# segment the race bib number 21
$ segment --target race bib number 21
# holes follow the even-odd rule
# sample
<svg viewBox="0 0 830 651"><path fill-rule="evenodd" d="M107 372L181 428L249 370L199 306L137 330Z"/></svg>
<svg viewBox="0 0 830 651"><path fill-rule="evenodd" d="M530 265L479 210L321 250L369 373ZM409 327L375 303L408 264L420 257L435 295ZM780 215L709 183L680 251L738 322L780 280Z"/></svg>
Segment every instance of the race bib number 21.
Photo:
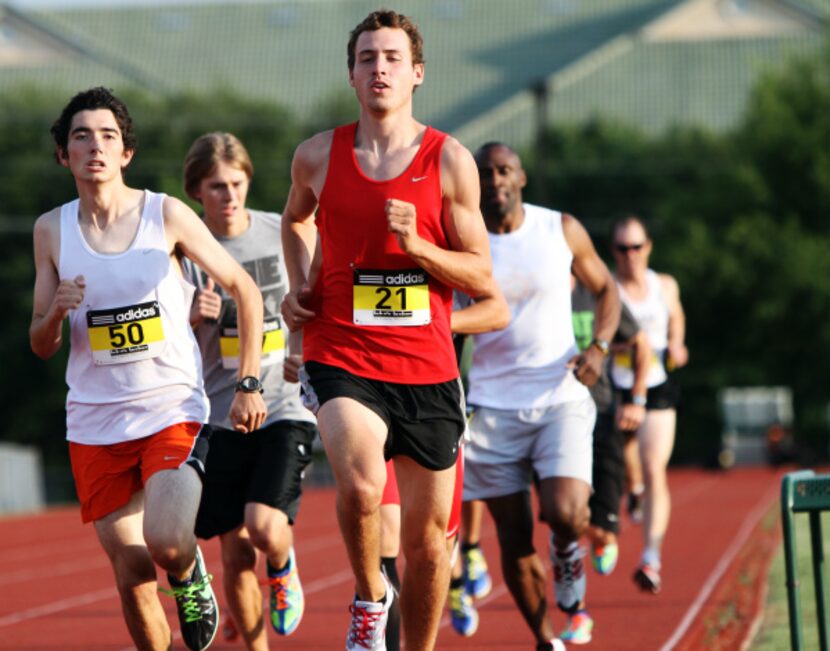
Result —
<svg viewBox="0 0 830 651"><path fill-rule="evenodd" d="M98 365L120 364L152 358L158 356L163 352L165 344L159 304L155 301L135 305L101 310L91 310L87 312L87 322L90 345L94 363Z"/></svg>
<svg viewBox="0 0 830 651"><path fill-rule="evenodd" d="M416 326L429 324L431 319L428 278L427 273L420 269L378 270L363 270L355 269L353 284L353 319L355 324L371 326Z"/></svg>

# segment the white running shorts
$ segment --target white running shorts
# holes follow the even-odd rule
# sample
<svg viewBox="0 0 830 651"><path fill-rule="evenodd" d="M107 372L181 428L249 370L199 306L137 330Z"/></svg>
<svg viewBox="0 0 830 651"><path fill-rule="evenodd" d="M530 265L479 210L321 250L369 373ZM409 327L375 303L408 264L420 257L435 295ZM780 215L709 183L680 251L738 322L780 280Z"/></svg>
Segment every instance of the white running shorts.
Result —
<svg viewBox="0 0 830 651"><path fill-rule="evenodd" d="M596 417L596 406L591 398L535 409L507 410L477 407L469 425L471 440L464 448L465 459L464 500L493 498L529 490L534 470L540 479L554 477L568 477L580 479L591 485L593 452L592 438Z"/></svg>

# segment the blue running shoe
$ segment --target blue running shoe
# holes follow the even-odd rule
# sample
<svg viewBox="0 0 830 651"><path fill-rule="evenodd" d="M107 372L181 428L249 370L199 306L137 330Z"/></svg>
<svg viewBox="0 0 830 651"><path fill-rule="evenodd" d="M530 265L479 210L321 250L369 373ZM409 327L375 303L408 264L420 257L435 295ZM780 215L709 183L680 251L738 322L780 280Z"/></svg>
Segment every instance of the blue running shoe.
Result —
<svg viewBox="0 0 830 651"><path fill-rule="evenodd" d="M289 559L284 569L278 572L274 571L270 564L267 564L268 578L267 582L270 586L270 606L272 626L278 634L287 636L293 633L299 625L304 611L304 595L298 573L295 555L292 547L289 553Z"/></svg>
<svg viewBox="0 0 830 651"><path fill-rule="evenodd" d="M488 595L492 588L492 581L488 569L487 563L482 551L479 547L473 547L463 552L463 573L465 588L469 595L476 599L480 599Z"/></svg>
<svg viewBox="0 0 830 651"><path fill-rule="evenodd" d="M468 594L464 586L456 588L451 588L449 592L449 605L451 613L451 621L453 629L459 634L465 637L471 637L477 630L479 623L479 615L473 604L472 596Z"/></svg>

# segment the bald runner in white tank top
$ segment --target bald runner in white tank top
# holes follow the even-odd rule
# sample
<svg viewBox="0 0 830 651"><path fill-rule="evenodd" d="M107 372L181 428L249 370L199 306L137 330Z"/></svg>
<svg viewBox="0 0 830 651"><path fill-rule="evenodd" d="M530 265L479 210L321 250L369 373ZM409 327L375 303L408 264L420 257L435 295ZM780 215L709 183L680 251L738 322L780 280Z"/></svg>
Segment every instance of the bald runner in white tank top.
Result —
<svg viewBox="0 0 830 651"><path fill-rule="evenodd" d="M533 469L543 479L551 477L575 477L591 484L592 436L596 410L587 388L576 379L567 362L579 353L572 327L570 274L573 255L563 234L561 213L524 203L524 220L518 229L504 234L489 233L494 274L511 309L511 322L506 329L476 336L471 370L469 376L469 403L476 408L470 426L472 442L465 449L465 500L490 498L528 489Z"/></svg>

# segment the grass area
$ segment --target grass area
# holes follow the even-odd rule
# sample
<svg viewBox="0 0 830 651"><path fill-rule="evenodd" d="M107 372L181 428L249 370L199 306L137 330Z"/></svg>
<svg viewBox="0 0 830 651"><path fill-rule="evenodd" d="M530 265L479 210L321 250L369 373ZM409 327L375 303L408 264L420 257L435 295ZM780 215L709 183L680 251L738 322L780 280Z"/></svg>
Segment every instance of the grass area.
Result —
<svg viewBox="0 0 830 651"><path fill-rule="evenodd" d="M767 596L762 624L753 642L749 647L750 651L777 651L790 648L789 620L783 545L771 565L769 580L769 592ZM808 515L799 513L796 518L796 535L801 607L802 611L802 626L805 651L819 649L815 597L812 570L812 561ZM822 514L822 524L825 558L830 554L830 512Z"/></svg>

